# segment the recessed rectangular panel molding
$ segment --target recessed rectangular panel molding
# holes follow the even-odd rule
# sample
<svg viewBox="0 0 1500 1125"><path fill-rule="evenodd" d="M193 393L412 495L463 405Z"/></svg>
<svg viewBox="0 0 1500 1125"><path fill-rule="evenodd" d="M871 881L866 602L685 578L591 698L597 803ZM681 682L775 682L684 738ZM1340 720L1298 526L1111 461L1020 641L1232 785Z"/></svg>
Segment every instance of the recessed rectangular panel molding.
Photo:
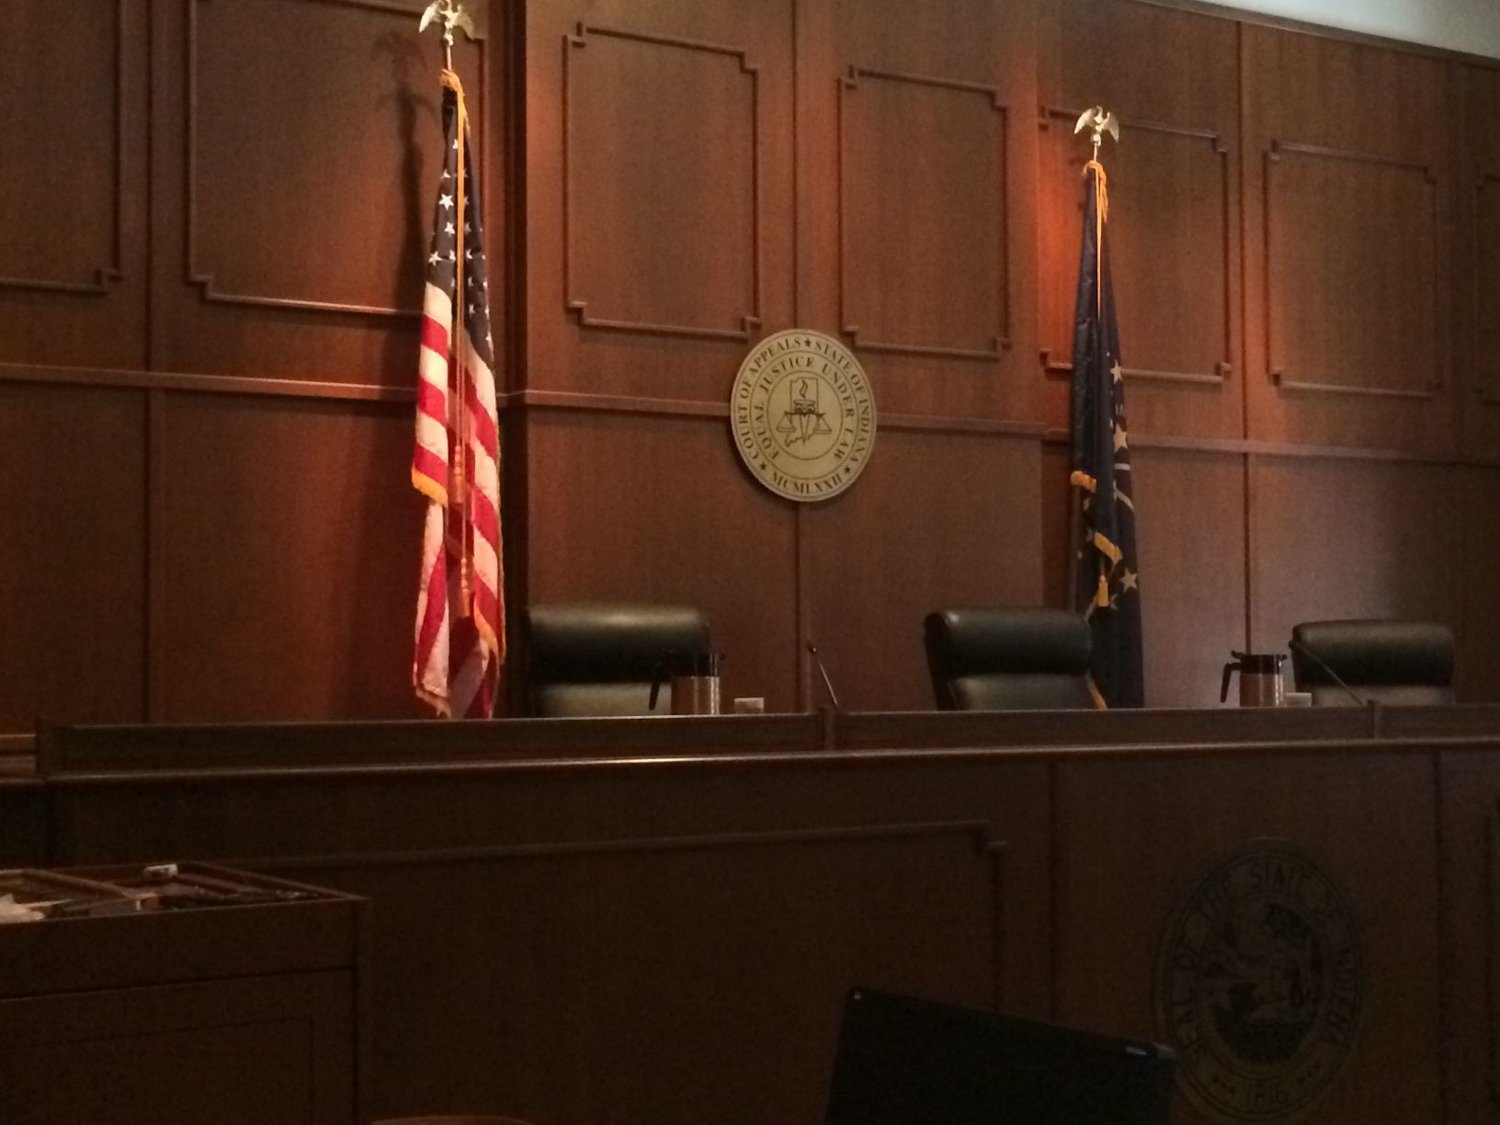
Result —
<svg viewBox="0 0 1500 1125"><path fill-rule="evenodd" d="M995 360L1010 346L1010 283L1008 257L1007 108L994 87L936 77L851 67L839 83L840 329L859 350L954 359Z"/></svg>
<svg viewBox="0 0 1500 1125"><path fill-rule="evenodd" d="M1369 153L1273 139L1265 155L1265 328L1270 379L1284 392L1363 396L1390 399L1431 399L1441 387L1439 372L1439 282L1438 175L1430 165Z"/></svg>
<svg viewBox="0 0 1500 1125"><path fill-rule="evenodd" d="M12 107L7 116L8 144L25 157L24 171L0 177L0 289L44 291L89 296L104 296L122 276L123 179L126 101L124 88L126 0L89 5L87 15L63 22L46 0L12 0L0 7L0 106ZM47 157L39 159L31 149L30 135L44 135ZM44 55L35 48L44 37L51 47ZM15 119L23 116L31 121L29 128Z"/></svg>
<svg viewBox="0 0 1500 1125"><path fill-rule="evenodd" d="M1480 335L1472 354L1474 359L1473 390L1486 407L1500 407L1500 351L1485 345L1486 326L1492 322L1489 312L1500 297L1500 175L1485 173L1476 178L1473 188L1475 235L1473 272L1469 297L1472 303L1472 331Z"/></svg>
<svg viewBox="0 0 1500 1125"><path fill-rule="evenodd" d="M374 0L186 0L185 278L209 303L381 318L419 318L422 281L442 144L440 76L417 35L417 12ZM483 193L484 45L459 35L455 44L455 70L479 76L466 89L474 161Z"/></svg>
<svg viewBox="0 0 1500 1125"><path fill-rule="evenodd" d="M748 340L761 322L761 115L759 70L743 48L581 24L563 39L563 260L565 309L583 330L708 339Z"/></svg>

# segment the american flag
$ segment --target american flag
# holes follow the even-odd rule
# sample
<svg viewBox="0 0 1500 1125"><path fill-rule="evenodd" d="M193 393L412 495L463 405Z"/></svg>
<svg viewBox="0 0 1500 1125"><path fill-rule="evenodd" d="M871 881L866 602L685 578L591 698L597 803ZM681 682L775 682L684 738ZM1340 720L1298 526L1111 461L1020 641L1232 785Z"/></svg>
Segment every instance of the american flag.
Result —
<svg viewBox="0 0 1500 1125"><path fill-rule="evenodd" d="M1076 304L1071 397L1072 485L1082 490L1082 534L1078 554L1074 595L1076 609L1086 616L1092 632L1092 681L1100 702L1111 707L1142 707L1144 696L1140 592L1123 376L1106 237L1108 211L1105 172L1096 160L1086 166L1085 212Z"/></svg>
<svg viewBox="0 0 1500 1125"><path fill-rule="evenodd" d="M420 359L412 482L427 499L416 619L413 682L417 695L444 716L489 717L504 653L504 620L499 497L499 439L480 200L470 155L469 129L462 87L456 74L446 69L442 75L445 157L427 268Z"/></svg>

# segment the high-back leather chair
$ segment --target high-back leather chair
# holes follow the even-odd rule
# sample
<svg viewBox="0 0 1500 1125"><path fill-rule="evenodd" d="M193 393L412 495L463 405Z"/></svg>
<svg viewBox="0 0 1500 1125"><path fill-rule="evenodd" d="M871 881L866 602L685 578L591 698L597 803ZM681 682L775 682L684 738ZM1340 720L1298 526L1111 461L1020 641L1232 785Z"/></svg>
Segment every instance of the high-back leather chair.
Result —
<svg viewBox="0 0 1500 1125"><path fill-rule="evenodd" d="M633 603L577 602L533 605L522 610L521 629L524 688L523 706L531 716L568 717L667 714L670 710L670 688L663 685L654 712L649 703L652 684L671 654L706 654L711 650L709 624L701 612L691 606Z"/></svg>
<svg viewBox="0 0 1500 1125"><path fill-rule="evenodd" d="M1080 709L1095 706L1088 679L1093 642L1087 622L1079 615L1058 609L1027 608L1023 609L952 609L930 613L924 623L927 658L937 705L941 710Z"/></svg>
<svg viewBox="0 0 1500 1125"><path fill-rule="evenodd" d="M1314 705L1355 705L1365 701L1416 705L1453 703L1455 638L1450 626L1438 622L1395 620L1325 620L1295 624L1290 646L1296 690L1310 692Z"/></svg>

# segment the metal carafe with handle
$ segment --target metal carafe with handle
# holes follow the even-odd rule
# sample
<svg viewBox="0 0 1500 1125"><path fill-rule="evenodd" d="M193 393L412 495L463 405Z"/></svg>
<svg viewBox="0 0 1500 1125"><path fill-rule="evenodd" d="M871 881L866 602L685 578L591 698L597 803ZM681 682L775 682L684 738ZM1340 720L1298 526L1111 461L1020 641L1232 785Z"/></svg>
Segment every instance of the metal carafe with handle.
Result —
<svg viewBox="0 0 1500 1125"><path fill-rule="evenodd" d="M649 702L650 710L655 711L661 686L670 682L670 713L674 715L718 715L721 709L719 668L724 655L716 652L673 652L666 653L652 686Z"/></svg>
<svg viewBox="0 0 1500 1125"><path fill-rule="evenodd" d="M1245 653L1230 651L1235 661L1224 666L1221 694L1221 703L1227 700L1231 676L1235 671L1240 674L1239 693L1239 706L1273 707L1282 706L1285 702L1281 665L1285 658L1283 653Z"/></svg>

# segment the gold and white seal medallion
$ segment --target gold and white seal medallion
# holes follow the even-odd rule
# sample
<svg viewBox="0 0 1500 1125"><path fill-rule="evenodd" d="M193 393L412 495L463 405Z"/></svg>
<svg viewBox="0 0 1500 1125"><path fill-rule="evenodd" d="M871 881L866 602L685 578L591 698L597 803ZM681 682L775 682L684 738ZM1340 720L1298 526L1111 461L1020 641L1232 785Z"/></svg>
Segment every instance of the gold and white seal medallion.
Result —
<svg viewBox="0 0 1500 1125"><path fill-rule="evenodd" d="M740 367L731 394L730 414L735 446L751 473L768 489L790 500L807 502L829 499L847 489L864 469L872 450L876 431L876 409L868 378L854 355L837 340L817 332L794 329L772 335L755 346Z"/></svg>

